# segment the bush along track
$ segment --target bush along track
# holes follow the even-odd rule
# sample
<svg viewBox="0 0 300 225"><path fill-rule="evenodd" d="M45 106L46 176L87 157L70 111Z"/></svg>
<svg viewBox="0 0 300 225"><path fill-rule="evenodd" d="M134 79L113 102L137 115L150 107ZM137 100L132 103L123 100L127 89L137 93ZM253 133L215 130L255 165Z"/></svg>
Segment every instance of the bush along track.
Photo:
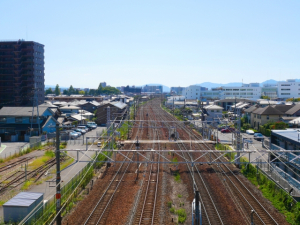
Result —
<svg viewBox="0 0 300 225"><path fill-rule="evenodd" d="M277 209L283 214L284 214L288 223L295 225L300 225L300 202L295 202L293 198L287 193L279 187L272 181L266 176L258 170L252 165L248 163L249 164L242 164L242 168L241 171L244 176L262 192L263 196L272 202L273 206ZM243 158L242 161L247 162Z"/></svg>

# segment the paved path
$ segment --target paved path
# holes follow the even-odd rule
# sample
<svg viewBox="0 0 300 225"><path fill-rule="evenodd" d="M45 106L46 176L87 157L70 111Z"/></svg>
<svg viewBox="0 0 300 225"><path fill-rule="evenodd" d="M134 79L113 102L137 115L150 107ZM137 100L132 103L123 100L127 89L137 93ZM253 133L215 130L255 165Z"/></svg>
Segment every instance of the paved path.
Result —
<svg viewBox="0 0 300 225"><path fill-rule="evenodd" d="M5 145L6 147L5 149L1 150L2 147L0 147L0 158L5 158L9 157L9 156L19 152L22 147L27 144L29 143L27 142L2 142L2 146Z"/></svg>
<svg viewBox="0 0 300 225"><path fill-rule="evenodd" d="M91 157L96 153L92 152L89 152L89 151L84 154L83 153L79 153L79 159L86 162L76 162L76 160L75 160L73 164L66 168L61 172L62 186L72 179L71 178L75 176L88 162L86 161L90 161L90 157ZM55 176L54 174L52 179L39 185L36 185L32 187L27 191L32 192L40 192L44 193L44 200L48 199L54 195L56 190L55 185ZM82 137L80 137L80 138L74 141L73 140L68 142L66 149L73 149L73 148L86 150L86 145L82 143ZM97 129L91 131L86 134L85 137L87 137L96 136L96 132L99 132L106 129L107 128L101 127L97 127ZM77 158L77 153L75 152L71 152L71 151L67 153L72 157L76 159ZM0 207L0 217L3 217L3 207Z"/></svg>

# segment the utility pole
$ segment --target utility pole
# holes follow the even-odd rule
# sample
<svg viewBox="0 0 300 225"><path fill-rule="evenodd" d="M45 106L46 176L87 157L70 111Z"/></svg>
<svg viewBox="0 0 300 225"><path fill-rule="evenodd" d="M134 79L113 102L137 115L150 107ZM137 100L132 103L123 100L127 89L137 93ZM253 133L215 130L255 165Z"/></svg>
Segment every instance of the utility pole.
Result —
<svg viewBox="0 0 300 225"><path fill-rule="evenodd" d="M199 195L199 191L196 191L195 196L195 225L199 225L202 224L202 220L200 212L200 202Z"/></svg>
<svg viewBox="0 0 300 225"><path fill-rule="evenodd" d="M60 209L61 209L61 201L60 184L61 180L60 173L60 152L59 145L60 147L59 132L59 124L56 124L56 175L57 173L56 182L56 215L57 213L56 223L57 225L61 225L61 221L62 221Z"/></svg>

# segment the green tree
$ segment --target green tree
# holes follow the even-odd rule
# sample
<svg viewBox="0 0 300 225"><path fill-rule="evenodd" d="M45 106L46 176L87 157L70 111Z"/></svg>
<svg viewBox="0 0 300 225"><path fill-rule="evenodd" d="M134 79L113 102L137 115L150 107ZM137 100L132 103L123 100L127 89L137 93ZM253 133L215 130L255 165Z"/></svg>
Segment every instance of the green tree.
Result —
<svg viewBox="0 0 300 225"><path fill-rule="evenodd" d="M101 95L103 90L101 83L100 83L97 90L98 94Z"/></svg>
<svg viewBox="0 0 300 225"><path fill-rule="evenodd" d="M261 99L265 99L270 100L270 97L268 96L261 96Z"/></svg>
<svg viewBox="0 0 300 225"><path fill-rule="evenodd" d="M89 91L89 95L95 96L97 94L97 90L95 89L90 89Z"/></svg>
<svg viewBox="0 0 300 225"><path fill-rule="evenodd" d="M116 94L120 94L121 92L117 89L113 87L108 87L102 88L101 86L102 92L101 90L101 94L108 95Z"/></svg>
<svg viewBox="0 0 300 225"><path fill-rule="evenodd" d="M72 85L71 85L68 91L69 95L75 94L75 90Z"/></svg>
<svg viewBox="0 0 300 225"><path fill-rule="evenodd" d="M69 95L69 93L67 89L66 89L64 90L63 91L64 96L65 95Z"/></svg>
<svg viewBox="0 0 300 225"><path fill-rule="evenodd" d="M85 95L85 91L81 90L83 91L79 91L79 94L84 95Z"/></svg>
<svg viewBox="0 0 300 225"><path fill-rule="evenodd" d="M61 94L60 91L58 83L55 88L55 89L54 93L55 91L55 95L59 96Z"/></svg>
<svg viewBox="0 0 300 225"><path fill-rule="evenodd" d="M45 91L45 95L52 94L53 94L53 92L51 88L49 88Z"/></svg>

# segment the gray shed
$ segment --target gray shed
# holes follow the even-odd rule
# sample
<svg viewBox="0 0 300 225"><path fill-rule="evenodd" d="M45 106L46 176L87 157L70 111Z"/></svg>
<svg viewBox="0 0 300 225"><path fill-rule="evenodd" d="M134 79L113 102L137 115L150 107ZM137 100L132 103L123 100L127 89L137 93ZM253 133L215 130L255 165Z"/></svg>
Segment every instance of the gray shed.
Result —
<svg viewBox="0 0 300 225"><path fill-rule="evenodd" d="M19 222L25 218L37 205L43 201L43 193L29 192L21 192L4 204L3 203L4 221L6 223L12 222L16 223ZM43 208L44 207L38 207L38 208L33 215L30 220L36 219L35 218L37 213L42 212Z"/></svg>

